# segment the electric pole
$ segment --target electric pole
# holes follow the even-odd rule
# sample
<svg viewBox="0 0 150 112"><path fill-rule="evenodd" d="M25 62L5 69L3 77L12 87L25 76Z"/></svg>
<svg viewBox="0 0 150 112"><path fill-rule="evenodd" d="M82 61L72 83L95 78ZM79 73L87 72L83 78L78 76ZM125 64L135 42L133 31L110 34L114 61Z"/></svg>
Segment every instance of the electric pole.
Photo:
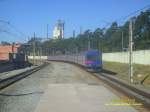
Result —
<svg viewBox="0 0 150 112"><path fill-rule="evenodd" d="M49 33L48 35L48 33L49 25L47 23L47 40L48 38Z"/></svg>
<svg viewBox="0 0 150 112"><path fill-rule="evenodd" d="M131 83L133 83L133 32L132 19L130 19L129 26L129 78Z"/></svg>
<svg viewBox="0 0 150 112"><path fill-rule="evenodd" d="M82 26L80 26L80 36L82 33Z"/></svg>
<svg viewBox="0 0 150 112"><path fill-rule="evenodd" d="M33 43L33 63L35 66L35 33L34 31Z"/></svg>
<svg viewBox="0 0 150 112"><path fill-rule="evenodd" d="M88 50L92 49L91 48L90 37L88 34Z"/></svg>
<svg viewBox="0 0 150 112"><path fill-rule="evenodd" d="M73 30L73 38L75 38L75 30Z"/></svg>
<svg viewBox="0 0 150 112"><path fill-rule="evenodd" d="M42 47L41 46L39 51L40 53L40 64L42 64Z"/></svg>
<svg viewBox="0 0 150 112"><path fill-rule="evenodd" d="M124 48L124 42L123 31L122 32L122 52Z"/></svg>
<svg viewBox="0 0 150 112"><path fill-rule="evenodd" d="M63 21L62 24L62 38L64 38L65 34L64 30L65 32L65 21Z"/></svg>

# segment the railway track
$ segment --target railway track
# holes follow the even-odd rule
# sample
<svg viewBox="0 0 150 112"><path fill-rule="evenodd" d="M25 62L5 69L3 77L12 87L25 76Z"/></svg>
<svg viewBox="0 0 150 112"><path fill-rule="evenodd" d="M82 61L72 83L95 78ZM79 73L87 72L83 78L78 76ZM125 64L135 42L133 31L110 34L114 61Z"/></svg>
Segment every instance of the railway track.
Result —
<svg viewBox="0 0 150 112"><path fill-rule="evenodd" d="M150 110L150 94L147 92L141 90L137 88L132 85L125 83L127 82L121 81L118 79L117 79L109 74L101 73L103 74L93 73L92 73L94 76L98 78L105 83L117 91L123 94L128 97L128 98L133 99L140 104L141 104L146 108Z"/></svg>
<svg viewBox="0 0 150 112"><path fill-rule="evenodd" d="M91 73L91 75L95 76L97 78L101 81L102 81L115 90L123 94L129 98L134 99L137 101L142 103L144 107L145 107L149 110L150 110L150 106L149 108L150 102L150 94L147 92L141 90L131 85L120 80L119 80L111 75L107 73L108 74L104 73L100 73L102 74L96 73ZM39 70L47 65L47 63L43 65L35 68L31 70L26 71L20 74L18 74L12 77L6 78L8 79L0 80L0 90L1 90L14 83L26 77ZM81 65L76 63L71 62L61 61L64 62L74 64L78 66L83 69L84 69L84 66Z"/></svg>
<svg viewBox="0 0 150 112"><path fill-rule="evenodd" d="M41 65L32 69L25 71L21 73L17 74L14 76L9 77L5 79L0 80L0 90L1 90L16 82L26 77L39 70L43 68L49 64L47 63L45 63Z"/></svg>
<svg viewBox="0 0 150 112"><path fill-rule="evenodd" d="M148 109L149 111L150 109L150 93L143 91L139 89L132 85L118 79L112 76L111 74L105 73L101 72L103 73L91 73L91 75L95 76L97 78L101 81L102 81L108 85L112 88L128 97L128 98L133 99L137 102L142 103L144 107ZM84 66L77 63L65 61L54 60L52 61L63 62L68 63L76 65L81 68L84 69L85 69Z"/></svg>

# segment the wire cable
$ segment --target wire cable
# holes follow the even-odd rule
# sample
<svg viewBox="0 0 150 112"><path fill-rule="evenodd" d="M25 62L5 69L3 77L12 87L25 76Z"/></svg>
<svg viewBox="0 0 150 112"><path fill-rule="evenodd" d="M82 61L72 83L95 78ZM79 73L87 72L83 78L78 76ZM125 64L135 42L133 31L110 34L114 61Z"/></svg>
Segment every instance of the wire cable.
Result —
<svg viewBox="0 0 150 112"><path fill-rule="evenodd" d="M30 36L28 36L19 30L13 25L9 22L4 20L0 20L0 23L3 23L8 26L16 32L18 33L16 34L9 32L11 31L3 30L3 32L4 32L14 36L15 37L19 37L16 39L20 38L24 40L25 42L26 40L26 39L22 37L26 37L26 38ZM1 29L1 31L2 31L2 30Z"/></svg>
<svg viewBox="0 0 150 112"><path fill-rule="evenodd" d="M147 5L144 7L133 12L125 16L118 19L117 18L118 21L124 19L125 19L141 11L145 9L150 8L150 4L148 5Z"/></svg>
<svg viewBox="0 0 150 112"><path fill-rule="evenodd" d="M22 36L26 37L30 37L28 36L19 30L13 25L9 23L8 25L12 28Z"/></svg>
<svg viewBox="0 0 150 112"><path fill-rule="evenodd" d="M133 12L127 15L122 17L115 20L116 22L127 19L129 17L139 12L144 10L145 9L150 8L150 4L149 4L145 6L144 7ZM111 25L113 23L111 22L106 22L108 23L104 26L105 28Z"/></svg>
<svg viewBox="0 0 150 112"><path fill-rule="evenodd" d="M0 22L4 23L9 24L9 22L4 20L0 20Z"/></svg>
<svg viewBox="0 0 150 112"><path fill-rule="evenodd" d="M0 28L0 32L3 32L8 34L12 36L16 39L20 38L18 37L21 37L16 34L5 30L1 30ZM25 39L23 37L22 39L25 41ZM16 38L17 37L19 38Z"/></svg>

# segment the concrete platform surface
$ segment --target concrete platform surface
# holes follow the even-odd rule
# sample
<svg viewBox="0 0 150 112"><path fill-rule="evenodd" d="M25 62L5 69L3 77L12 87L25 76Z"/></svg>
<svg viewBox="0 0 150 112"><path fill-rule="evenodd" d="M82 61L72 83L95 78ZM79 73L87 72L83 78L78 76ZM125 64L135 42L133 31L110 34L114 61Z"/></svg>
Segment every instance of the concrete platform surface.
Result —
<svg viewBox="0 0 150 112"><path fill-rule="evenodd" d="M136 112L138 111L129 106L108 106L107 104L112 102L114 100L119 100L119 97L118 97L113 93L106 88L102 86L98 85L79 84L50 84L47 89L45 93L38 104L36 110L35 108L35 112Z"/></svg>
<svg viewBox="0 0 150 112"><path fill-rule="evenodd" d="M14 70L6 72L0 73L0 80L2 80L16 75L17 74L22 73L28 70L35 68L35 66L31 66L33 67L28 67L16 70Z"/></svg>

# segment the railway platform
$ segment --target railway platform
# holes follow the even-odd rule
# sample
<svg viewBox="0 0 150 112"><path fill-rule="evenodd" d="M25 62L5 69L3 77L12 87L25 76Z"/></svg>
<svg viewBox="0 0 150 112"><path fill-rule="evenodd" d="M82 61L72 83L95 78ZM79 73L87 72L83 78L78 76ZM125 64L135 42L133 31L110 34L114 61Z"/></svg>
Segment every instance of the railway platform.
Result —
<svg viewBox="0 0 150 112"><path fill-rule="evenodd" d="M47 89L45 93L41 98L40 102L38 104L36 110L35 108L35 112L136 112L138 111L129 106L125 105L121 105L121 103L120 101L120 105L115 105L115 103L119 104L119 101L123 100L121 99L116 95L102 85L97 85L79 84L49 84Z"/></svg>
<svg viewBox="0 0 150 112"><path fill-rule="evenodd" d="M61 62L50 62L48 65L24 78L2 89L0 93L0 112L56 112L110 112L148 112L150 111L141 106L137 106L141 103L134 102L134 99L130 98L116 90L112 88L97 77L93 74L88 72L81 68L72 64L65 63ZM12 80L6 80L8 83ZM2 83L0 84L4 85L7 83Z"/></svg>
<svg viewBox="0 0 150 112"><path fill-rule="evenodd" d="M1 80L11 77L16 76L14 75L22 73L28 70L30 70L36 67L34 66L30 67L27 67L22 69L14 70L6 72L0 73L0 80Z"/></svg>

